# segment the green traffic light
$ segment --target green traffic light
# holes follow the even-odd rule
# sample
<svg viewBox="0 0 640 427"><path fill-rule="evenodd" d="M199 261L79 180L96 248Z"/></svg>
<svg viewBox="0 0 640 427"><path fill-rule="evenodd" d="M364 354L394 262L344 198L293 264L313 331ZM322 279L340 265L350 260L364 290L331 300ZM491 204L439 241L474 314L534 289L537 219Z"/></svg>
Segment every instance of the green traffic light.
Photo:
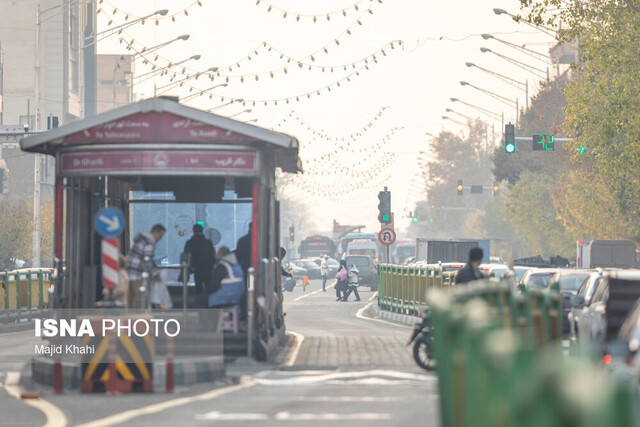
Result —
<svg viewBox="0 0 640 427"><path fill-rule="evenodd" d="M506 144L505 149L507 153L513 153L515 150L515 144L509 143L510 144Z"/></svg>
<svg viewBox="0 0 640 427"><path fill-rule="evenodd" d="M389 222L390 220L390 219L389 215L384 215L383 213L382 218L384 222Z"/></svg>

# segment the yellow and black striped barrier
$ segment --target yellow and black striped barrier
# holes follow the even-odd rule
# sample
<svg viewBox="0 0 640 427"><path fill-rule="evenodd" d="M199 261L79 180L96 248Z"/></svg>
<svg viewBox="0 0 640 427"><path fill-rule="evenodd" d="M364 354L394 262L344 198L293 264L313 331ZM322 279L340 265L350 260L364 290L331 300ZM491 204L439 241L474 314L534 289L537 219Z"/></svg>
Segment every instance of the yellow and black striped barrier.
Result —
<svg viewBox="0 0 640 427"><path fill-rule="evenodd" d="M136 336L122 335L118 336L114 335L103 336L83 336L82 346L92 348L93 354L82 355L80 360L81 372L81 391L85 393L105 391L108 384L115 384L116 391L125 393L138 391L153 392L153 363L154 347L152 335ZM109 339L116 339L114 364L117 377L113 383L110 382L110 371L109 366L111 359L109 352ZM92 325L96 323L94 330L99 330L101 319L97 318L90 318ZM131 319L131 317L120 316L120 319Z"/></svg>

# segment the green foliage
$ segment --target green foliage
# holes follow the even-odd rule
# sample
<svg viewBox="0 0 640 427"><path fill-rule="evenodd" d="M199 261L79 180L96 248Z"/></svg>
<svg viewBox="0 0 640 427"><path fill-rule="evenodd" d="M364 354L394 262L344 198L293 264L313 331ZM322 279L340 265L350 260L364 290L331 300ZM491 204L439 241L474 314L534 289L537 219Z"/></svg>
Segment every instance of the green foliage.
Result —
<svg viewBox="0 0 640 427"><path fill-rule="evenodd" d="M14 202L2 201L0 204L0 270L14 269L14 259L30 260L32 256L32 248L34 224L33 223L33 210L31 204L24 202Z"/></svg>
<svg viewBox="0 0 640 427"><path fill-rule="evenodd" d="M556 211L550 191L554 181L548 176L526 172L521 175L521 179L513 187L505 204L506 213L515 231L515 235L532 254L539 254L543 256L558 255L572 258L575 254L575 244L576 236L566 229L562 221L557 218Z"/></svg>

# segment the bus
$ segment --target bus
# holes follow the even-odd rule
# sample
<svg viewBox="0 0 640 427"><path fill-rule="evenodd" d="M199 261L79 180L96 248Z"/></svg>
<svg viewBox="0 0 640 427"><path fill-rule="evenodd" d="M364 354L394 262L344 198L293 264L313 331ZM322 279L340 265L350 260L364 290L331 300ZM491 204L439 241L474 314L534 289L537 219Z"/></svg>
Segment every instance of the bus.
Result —
<svg viewBox="0 0 640 427"><path fill-rule="evenodd" d="M333 259L336 255L336 246L333 240L329 237L318 235L313 235L302 240L299 249L300 258L322 257L320 256L327 255Z"/></svg>

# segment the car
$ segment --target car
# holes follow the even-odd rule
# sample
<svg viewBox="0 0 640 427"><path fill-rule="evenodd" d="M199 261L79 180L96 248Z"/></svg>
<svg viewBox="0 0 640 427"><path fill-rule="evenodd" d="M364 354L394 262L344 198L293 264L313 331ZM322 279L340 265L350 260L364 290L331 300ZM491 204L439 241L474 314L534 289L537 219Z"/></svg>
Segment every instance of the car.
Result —
<svg viewBox="0 0 640 427"><path fill-rule="evenodd" d="M632 367L636 372L640 372L640 300L639 298L626 317L615 340L613 340L608 349L612 359L626 364Z"/></svg>
<svg viewBox="0 0 640 427"><path fill-rule="evenodd" d="M584 282L588 280L592 273L588 270L583 270L563 269L554 275L549 281L547 285L548 290L556 284L562 297L563 310L562 319L562 331L563 335L570 335L571 328L569 323L568 316L572 306L571 299L578 291Z"/></svg>
<svg viewBox="0 0 640 427"><path fill-rule="evenodd" d="M532 267L522 266L515 266L514 265L513 270L515 274L514 281L514 285L517 286L526 272L532 269Z"/></svg>
<svg viewBox="0 0 640 427"><path fill-rule="evenodd" d="M287 271L291 272L292 276L295 278L302 278L303 276L307 276L307 270L304 268L298 266L291 262L284 262L283 261L282 266L286 272Z"/></svg>
<svg viewBox="0 0 640 427"><path fill-rule="evenodd" d="M505 264L497 264L491 263L493 264L481 264L479 267L480 270L485 277L493 277L498 278L506 277L509 273L508 266Z"/></svg>
<svg viewBox="0 0 640 427"><path fill-rule="evenodd" d="M634 270L622 270L620 271L612 271L598 284L579 326L578 333L578 339L581 344L589 344L606 354L608 345L619 333L624 320L633 307L640 296L640 271ZM579 305L584 302L583 297L576 295L573 300L573 305Z"/></svg>
<svg viewBox="0 0 640 427"><path fill-rule="evenodd" d="M544 268L532 268L525 273L517 286L521 287L542 289L546 288L547 285L552 276L557 273L560 269Z"/></svg>
<svg viewBox="0 0 640 427"><path fill-rule="evenodd" d="M299 267L301 267L307 270L307 275L309 279L321 279L321 270L319 266L310 259L300 259L292 261L293 264Z"/></svg>
<svg viewBox="0 0 640 427"><path fill-rule="evenodd" d="M588 278L582 284L576 295L581 297L576 301L575 295L571 297L571 306L567 318L569 325L569 332L571 340L576 340L581 321L581 320L589 305L596 288L601 281L607 276L607 272L601 269L594 272L591 272Z"/></svg>
<svg viewBox="0 0 640 427"><path fill-rule="evenodd" d="M360 286L369 286L372 292L378 290L377 272L374 260L370 255L346 255L345 260L348 269L350 269L353 263L359 271L358 275Z"/></svg>

